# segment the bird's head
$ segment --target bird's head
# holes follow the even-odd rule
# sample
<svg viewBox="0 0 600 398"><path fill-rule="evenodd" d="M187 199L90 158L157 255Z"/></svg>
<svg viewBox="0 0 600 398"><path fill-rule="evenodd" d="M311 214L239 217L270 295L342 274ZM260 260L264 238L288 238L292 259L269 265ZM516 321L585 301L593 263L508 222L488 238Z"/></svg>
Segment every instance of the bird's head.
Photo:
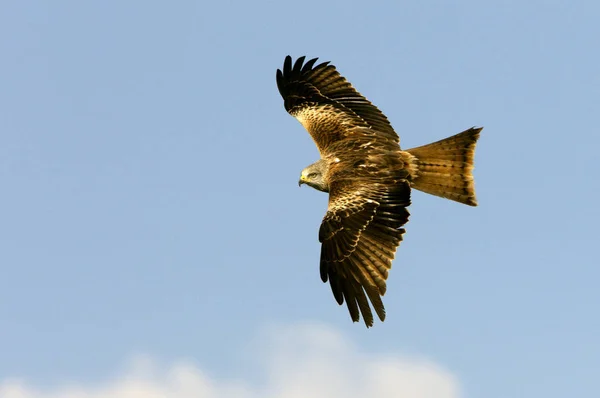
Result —
<svg viewBox="0 0 600 398"><path fill-rule="evenodd" d="M326 180L326 175L328 167L327 162L321 159L302 170L301 175L299 181L299 187L303 184L310 186L315 189L325 192L329 192L329 188L328 184Z"/></svg>

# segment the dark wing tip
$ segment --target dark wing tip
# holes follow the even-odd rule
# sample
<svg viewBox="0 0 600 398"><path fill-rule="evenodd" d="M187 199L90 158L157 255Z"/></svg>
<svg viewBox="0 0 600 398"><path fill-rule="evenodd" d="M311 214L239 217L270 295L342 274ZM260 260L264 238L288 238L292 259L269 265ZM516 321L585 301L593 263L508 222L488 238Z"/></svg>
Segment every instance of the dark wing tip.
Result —
<svg viewBox="0 0 600 398"><path fill-rule="evenodd" d="M312 69L312 68L318 59L319 58L314 58L305 63L301 71L301 73L305 73Z"/></svg>
<svg viewBox="0 0 600 398"><path fill-rule="evenodd" d="M306 57L307 56L302 56L298 58L294 64L293 69L292 67L293 72L297 73L301 73L303 64Z"/></svg>
<svg viewBox="0 0 600 398"><path fill-rule="evenodd" d="M298 89L298 84L295 82L300 82L304 80L309 81L311 75L315 69L322 67L322 63L315 68L314 66L318 58L313 58L305 63L306 56L301 56L294 61L289 54L285 58L282 69L278 69L276 75L276 80L278 89L281 95L285 100L288 95ZM289 110L287 106L285 108Z"/></svg>
<svg viewBox="0 0 600 398"><path fill-rule="evenodd" d="M285 58L282 70L278 69L277 76L277 81L280 91L284 83L292 81L314 70L326 67L331 62L324 62L314 67L319 58L313 58L306 62L306 56L300 56L294 63L291 56L287 55Z"/></svg>
<svg viewBox="0 0 600 398"><path fill-rule="evenodd" d="M286 75L290 73L292 69L292 60L291 56L287 55L284 61L283 70L284 75Z"/></svg>
<svg viewBox="0 0 600 398"><path fill-rule="evenodd" d="M276 78L277 86L279 91L282 96L284 95L284 92L282 91L283 87L283 74L281 70L277 69Z"/></svg>

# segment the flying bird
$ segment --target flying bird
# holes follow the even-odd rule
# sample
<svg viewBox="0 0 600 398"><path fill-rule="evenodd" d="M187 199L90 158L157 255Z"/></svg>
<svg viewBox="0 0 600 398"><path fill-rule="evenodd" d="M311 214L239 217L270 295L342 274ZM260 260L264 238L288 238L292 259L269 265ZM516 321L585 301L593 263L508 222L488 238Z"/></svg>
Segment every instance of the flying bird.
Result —
<svg viewBox="0 0 600 398"><path fill-rule="evenodd" d="M328 281L336 301L341 305L345 302L353 322L359 322L361 313L366 327L372 327L374 318L371 305L382 322L386 315L381 296L386 293L386 282L393 258L405 232L404 225L408 220L412 188L472 206L477 206L472 173L475 146L482 128L471 128L451 137L426 145L406 150L400 148L398 136L384 114L363 96L328 62L317 64L317 57L306 62L304 55L293 63L291 56L286 56L282 70L277 69L276 80L286 111L297 119L310 134L320 152L320 159L302 170L299 182L329 194L328 208L320 227L318 236L321 243L320 274L323 283Z"/></svg>

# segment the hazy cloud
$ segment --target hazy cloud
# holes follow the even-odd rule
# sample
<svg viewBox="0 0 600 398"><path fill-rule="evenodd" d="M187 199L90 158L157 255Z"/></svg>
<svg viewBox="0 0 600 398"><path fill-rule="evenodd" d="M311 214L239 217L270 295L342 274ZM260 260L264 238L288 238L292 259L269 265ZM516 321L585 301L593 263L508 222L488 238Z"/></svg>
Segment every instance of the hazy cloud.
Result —
<svg viewBox="0 0 600 398"><path fill-rule="evenodd" d="M192 362L182 361L161 367L149 358L135 358L122 375L98 384L76 384L66 385L50 390L39 389L25 380L9 379L0 381L0 397L5 398L234 398L362 398L366 397L455 398L460 397L458 383L450 373L431 361L391 354L387 355L373 355L364 353L337 331L318 325L295 325L284 327L272 328L261 337L255 356L259 358L256 363L264 377L262 382L251 380L217 379Z"/></svg>

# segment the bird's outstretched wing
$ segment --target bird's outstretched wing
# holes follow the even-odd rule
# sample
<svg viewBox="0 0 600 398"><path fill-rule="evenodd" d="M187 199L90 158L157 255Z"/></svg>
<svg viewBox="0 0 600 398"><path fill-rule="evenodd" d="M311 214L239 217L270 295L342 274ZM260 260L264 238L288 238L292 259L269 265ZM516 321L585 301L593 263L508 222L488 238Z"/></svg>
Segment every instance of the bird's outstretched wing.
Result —
<svg viewBox="0 0 600 398"><path fill-rule="evenodd" d="M386 280L397 248L405 231L402 227L408 220L409 213L406 207L410 205L410 187L401 170L394 174L388 173L386 177L366 176L352 179L340 180L331 184L328 210L320 227L319 239L322 243L320 266L321 279L325 282L329 281L334 296L340 305L345 301L353 321L358 321L360 312L367 327L373 325L373 315L367 297L381 320L385 320L385 311L381 296L386 292Z"/></svg>
<svg viewBox="0 0 600 398"><path fill-rule="evenodd" d="M398 148L399 143L399 137L394 131L387 118L381 111L357 91L353 87L345 78L341 76L334 66L326 62L316 65L317 57L304 63L305 57L299 57L293 65L291 57L287 56L284 62L283 71L277 70L277 83L279 91L283 98L285 108L290 114L298 119L309 132L316 144L322 156L327 155L332 144L340 140L346 139L357 128L370 128L380 141L386 141Z"/></svg>

